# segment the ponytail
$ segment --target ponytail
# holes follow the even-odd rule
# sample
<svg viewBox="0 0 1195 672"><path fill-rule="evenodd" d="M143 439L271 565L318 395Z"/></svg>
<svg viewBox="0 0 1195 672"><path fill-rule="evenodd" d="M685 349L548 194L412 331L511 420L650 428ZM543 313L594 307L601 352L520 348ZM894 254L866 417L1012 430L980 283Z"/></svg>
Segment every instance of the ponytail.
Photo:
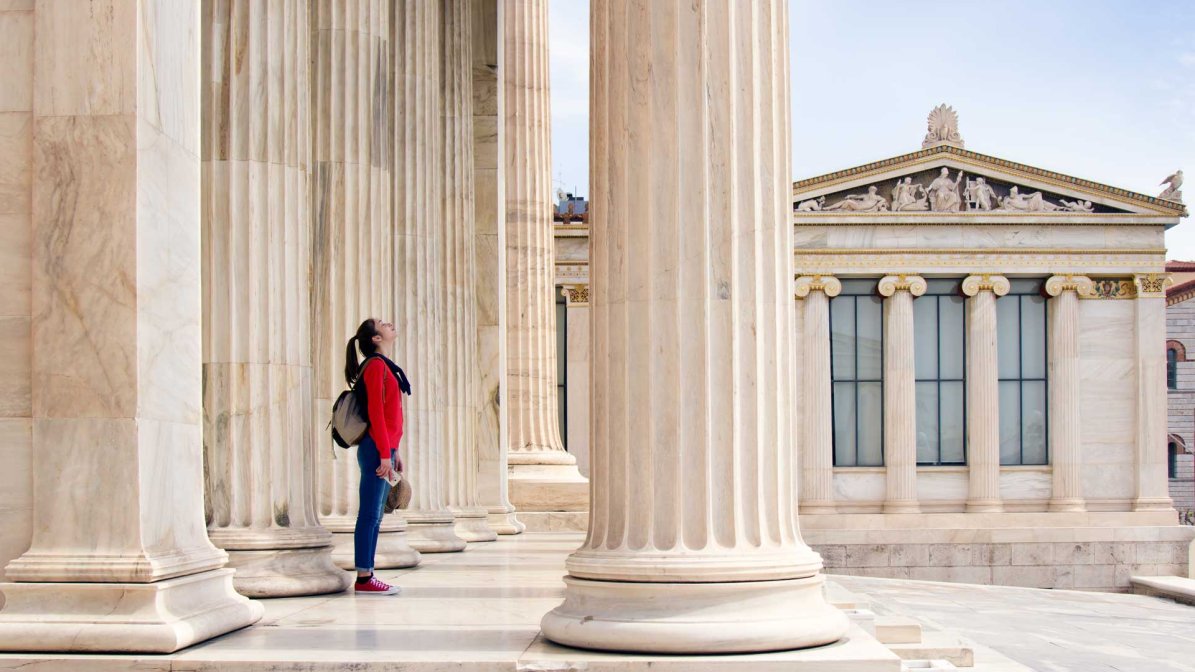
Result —
<svg viewBox="0 0 1195 672"><path fill-rule="evenodd" d="M346 349L345 379L348 384L352 385L359 375L360 364L357 357L357 347L367 357L377 353L377 347L372 338L377 335L376 324L375 320L371 318L364 321L360 324L355 335L349 339Z"/></svg>

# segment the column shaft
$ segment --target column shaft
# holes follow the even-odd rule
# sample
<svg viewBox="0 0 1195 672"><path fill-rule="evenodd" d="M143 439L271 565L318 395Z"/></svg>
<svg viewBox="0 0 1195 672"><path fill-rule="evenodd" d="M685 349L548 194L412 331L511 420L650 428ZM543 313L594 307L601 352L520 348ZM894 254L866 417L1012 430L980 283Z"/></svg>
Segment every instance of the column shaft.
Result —
<svg viewBox="0 0 1195 672"><path fill-rule="evenodd" d="M591 150L593 201L591 300L594 357L604 369L593 381L592 475L594 484L588 539L567 561L566 602L543 618L542 631L555 642L590 648L681 653L774 650L834 642L846 629L845 618L822 600L821 558L802 542L797 526L794 451L790 419L793 391L791 184L789 178L787 3L780 0L752 3L695 0L688 4L599 0L592 4Z"/></svg>
<svg viewBox="0 0 1195 672"><path fill-rule="evenodd" d="M392 17L390 0L344 3L331 0L314 0L310 91L313 126L312 204L311 209L313 245L312 286L312 344L315 386L317 453L320 460L320 521L334 533L334 561L344 569L354 569L353 536L357 514L360 473L354 448L346 451L334 445L327 429L332 403L346 386L344 376L346 343L364 319L392 317L393 253L391 210L393 167ZM406 521L398 514L383 516L374 565L384 569L415 566L420 556L406 541Z"/></svg>
<svg viewBox="0 0 1195 672"><path fill-rule="evenodd" d="M886 513L919 513L917 490L916 400L913 298L926 292L926 282L918 276L887 276L879 282L879 293L887 297L884 320L884 457L887 491L884 507Z"/></svg>
<svg viewBox="0 0 1195 672"><path fill-rule="evenodd" d="M966 507L967 512L997 512L1002 510L1000 487L999 389L997 359L996 297L1008 293L1010 286L1006 278L994 274L966 277L961 287L968 298L968 332L966 356L968 445L967 450L967 462L969 469L969 492Z"/></svg>
<svg viewBox="0 0 1195 672"><path fill-rule="evenodd" d="M841 292L841 284L837 279L826 276L803 276L796 281L795 290L802 314L801 398L803 419L798 450L800 459L800 510L805 513L833 513L835 509L833 490L833 427L831 362L828 300Z"/></svg>
<svg viewBox="0 0 1195 672"><path fill-rule="evenodd" d="M1136 496L1134 502L1134 511L1154 511L1172 509L1172 503L1168 490L1165 441L1167 416L1167 396L1165 372L1166 306L1165 289L1171 280L1166 274L1142 274L1134 277L1137 293L1134 329L1137 367Z"/></svg>
<svg viewBox="0 0 1195 672"><path fill-rule="evenodd" d="M0 651L125 652L168 653L258 621L263 608L234 592L226 553L211 544L203 521L201 339L201 301L199 67L177 67L200 61L199 7L180 18L176 2L98 0L88 3L35 3L31 12L37 46L31 61L33 171L26 185L32 203L31 326L33 537L28 551L7 565L0 616Z"/></svg>
<svg viewBox="0 0 1195 672"><path fill-rule="evenodd" d="M1051 317L1050 323L1049 378L1050 460L1052 467L1052 493L1049 507L1051 511L1085 511L1081 480L1081 431L1079 324L1079 291L1092 283L1088 278L1081 276L1052 276L1045 284L1046 292L1054 298L1050 301Z"/></svg>
<svg viewBox="0 0 1195 672"><path fill-rule="evenodd" d="M444 340L445 302L442 290L446 235L443 205L444 181L442 71L442 4L417 0L396 0L394 49L396 90L395 122L394 277L395 324L399 331L397 361L408 373L414 393L405 399L404 435L400 449L414 493L410 507L405 513L410 544L420 552L447 552L464 550L466 542L454 533L454 517L447 507L444 466L447 395Z"/></svg>
<svg viewBox="0 0 1195 672"><path fill-rule="evenodd" d="M551 187L550 110L548 59L548 0L524 0L503 5L503 76L505 116L504 158L505 172L507 283L506 321L510 437L509 452L511 500L521 510L585 510L588 498L588 484L578 471L575 458L564 450L560 435L556 386L556 350Z"/></svg>
<svg viewBox="0 0 1195 672"><path fill-rule="evenodd" d="M477 389L477 308L475 299L476 273L473 164L472 33L472 16L469 0L445 0L442 7L443 68L444 196L443 298L446 310L444 345L446 379L445 490L446 502L456 518L456 533L469 542L495 541L498 535L487 523L487 510L479 504L477 488L477 452L476 427L479 420L479 393Z"/></svg>

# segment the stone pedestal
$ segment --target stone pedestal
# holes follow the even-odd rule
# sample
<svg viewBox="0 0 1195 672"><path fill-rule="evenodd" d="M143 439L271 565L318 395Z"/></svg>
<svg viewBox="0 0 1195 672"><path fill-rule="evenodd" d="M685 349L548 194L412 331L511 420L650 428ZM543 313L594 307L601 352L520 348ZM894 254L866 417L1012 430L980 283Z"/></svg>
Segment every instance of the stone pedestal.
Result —
<svg viewBox="0 0 1195 672"><path fill-rule="evenodd" d="M884 458L887 490L884 505L884 513L915 513L920 510L917 493L916 397L913 299L925 293L927 285L924 279L917 276L885 276L879 283L878 288L881 295L886 297L884 319Z"/></svg>
<svg viewBox="0 0 1195 672"><path fill-rule="evenodd" d="M327 428L333 401L347 385L344 376L346 342L366 317L391 317L393 288L393 245L391 214L394 96L389 75L391 17L389 3L316 3L313 10L311 78L313 154L312 179L312 330L315 397L314 428L319 461L320 521L334 536L333 561L343 569L354 569L353 536L357 513L360 473L354 448L346 450L334 446ZM406 541L406 523L399 514L383 516L374 567L386 569L416 566L421 557Z"/></svg>
<svg viewBox="0 0 1195 672"><path fill-rule="evenodd" d="M968 300L966 364L967 368L967 413L969 488L966 510L970 512L1001 512L1003 508L1000 494L999 399L997 352L996 297L1006 295L1010 289L1009 281L1001 275L972 275L963 280L962 289Z"/></svg>
<svg viewBox="0 0 1195 672"><path fill-rule="evenodd" d="M594 485L588 538L567 561L566 600L541 621L544 635L557 643L584 648L677 653L722 653L789 649L835 642L848 630L847 618L822 599L821 558L802 542L797 525L795 455L790 417L795 396L793 379L791 182L789 176L787 3L780 0L746 4L699 0L686 4L597 0L592 4L593 94L591 98L593 207L591 282L593 356L604 368L593 382L592 472Z"/></svg>
<svg viewBox="0 0 1195 672"><path fill-rule="evenodd" d="M566 392L567 449L576 458L580 473L588 479L590 472L589 428L590 424L590 383L591 377L589 287L586 283L566 286L562 291L566 299L566 356L567 374L565 382Z"/></svg>
<svg viewBox="0 0 1195 672"><path fill-rule="evenodd" d="M1169 510L1174 507L1169 496L1166 459L1167 396L1165 362L1166 320L1166 302L1165 289L1172 282L1167 274L1139 274L1134 276L1137 292L1134 330L1137 361L1137 388L1136 489L1133 511Z"/></svg>
<svg viewBox="0 0 1195 672"><path fill-rule="evenodd" d="M1080 412L1081 408L1079 332L1079 293L1091 288L1091 280L1084 276L1052 276L1045 284L1046 293L1055 298L1050 301L1049 396L1049 451L1052 470L1052 489L1049 511L1084 511L1086 507L1083 496L1081 473L1082 462Z"/></svg>
<svg viewBox="0 0 1195 672"><path fill-rule="evenodd" d="M99 0L91 3L38 3L32 11L38 46L32 62L33 121L31 342L32 346L33 536L29 550L5 567L4 608L0 613L0 651L118 651L166 653L251 624L262 618L262 606L234 593L226 554L209 542L203 520L201 424L199 68L177 68L177 63L199 63L199 6L179 18L176 4L150 0L137 4Z"/></svg>
<svg viewBox="0 0 1195 672"><path fill-rule="evenodd" d="M575 458L565 451L560 436L556 382L555 302L552 228L549 71L548 66L548 0L529 0L502 5L504 114L506 287L507 376L510 432L508 457L510 498L516 509L532 511L584 511L589 503L589 483L578 471Z"/></svg>
<svg viewBox="0 0 1195 672"><path fill-rule="evenodd" d="M801 314L801 380L802 418L798 448L800 467L800 510L809 513L833 513L835 509L833 498L833 430L831 362L828 300L841 292L841 282L831 276L804 276L797 279L794 292L799 301L797 309Z"/></svg>
<svg viewBox="0 0 1195 672"><path fill-rule="evenodd" d="M407 371L414 393L404 399L404 434L400 449L414 494L410 507L405 513L410 545L421 552L447 552L465 550L466 542L454 533L455 520L445 498L446 420L448 389L446 374L444 272L446 236L443 201L445 193L442 67L443 3L401 0L395 3L394 31L395 115L395 197L393 218L394 244L394 317L399 333L395 361Z"/></svg>

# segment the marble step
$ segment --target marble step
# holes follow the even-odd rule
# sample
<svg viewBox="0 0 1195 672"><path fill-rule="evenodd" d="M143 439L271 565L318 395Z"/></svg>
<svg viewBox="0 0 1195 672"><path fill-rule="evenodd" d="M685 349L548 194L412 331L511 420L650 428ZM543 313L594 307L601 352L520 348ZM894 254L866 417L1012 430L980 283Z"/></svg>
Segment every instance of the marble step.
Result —
<svg viewBox="0 0 1195 672"><path fill-rule="evenodd" d="M961 642L958 637L948 633L933 631L924 631L921 636L920 641L915 643L899 643L887 644L887 648L904 660L945 660L957 667L969 668L974 666L974 655L971 647Z"/></svg>
<svg viewBox="0 0 1195 672"><path fill-rule="evenodd" d="M913 672L925 670L941 672L958 671L957 667L948 661L939 659L934 660L903 660L901 668L902 672Z"/></svg>
<svg viewBox="0 0 1195 672"><path fill-rule="evenodd" d="M875 618L875 636L883 644L915 644L922 642L922 628L919 622L912 619L898 616L885 616Z"/></svg>
<svg viewBox="0 0 1195 672"><path fill-rule="evenodd" d="M1130 581L1132 592L1137 594L1167 598L1183 604L1195 605L1195 579L1176 576L1131 576Z"/></svg>

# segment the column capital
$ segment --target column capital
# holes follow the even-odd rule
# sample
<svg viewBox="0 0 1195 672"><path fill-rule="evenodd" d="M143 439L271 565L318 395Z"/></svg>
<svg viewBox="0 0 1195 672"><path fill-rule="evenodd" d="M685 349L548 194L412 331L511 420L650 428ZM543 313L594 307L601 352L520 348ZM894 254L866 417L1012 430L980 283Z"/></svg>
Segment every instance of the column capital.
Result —
<svg viewBox="0 0 1195 672"><path fill-rule="evenodd" d="M1073 291L1081 294L1090 292L1092 288L1092 281L1089 277L1081 275L1054 275L1047 279L1045 286L1045 290L1048 295L1052 297L1056 297L1067 291Z"/></svg>
<svg viewBox="0 0 1195 672"><path fill-rule="evenodd" d="M811 276L801 276L796 279L794 287L795 296L798 298L805 298L813 291L821 291L828 297L834 297L841 293L842 287L841 282L835 277L827 275L813 275Z"/></svg>
<svg viewBox="0 0 1195 672"><path fill-rule="evenodd" d="M568 284L561 287L561 293L566 299L568 307L581 307L589 305L589 284Z"/></svg>
<svg viewBox="0 0 1195 672"><path fill-rule="evenodd" d="M962 281L962 290L965 295L972 298L982 291L990 291L997 296L1004 296L1009 292L1011 287L1007 278L1001 275L989 274L970 275Z"/></svg>
<svg viewBox="0 0 1195 672"><path fill-rule="evenodd" d="M1133 280L1137 290L1137 298L1165 298L1165 290L1174 283L1171 275L1167 273L1147 273L1145 274L1134 274Z"/></svg>
<svg viewBox="0 0 1195 672"><path fill-rule="evenodd" d="M899 274L885 276L879 281L878 288L879 293L885 297L890 297L899 291L907 291L915 297L923 295L927 290L927 284L923 276Z"/></svg>

